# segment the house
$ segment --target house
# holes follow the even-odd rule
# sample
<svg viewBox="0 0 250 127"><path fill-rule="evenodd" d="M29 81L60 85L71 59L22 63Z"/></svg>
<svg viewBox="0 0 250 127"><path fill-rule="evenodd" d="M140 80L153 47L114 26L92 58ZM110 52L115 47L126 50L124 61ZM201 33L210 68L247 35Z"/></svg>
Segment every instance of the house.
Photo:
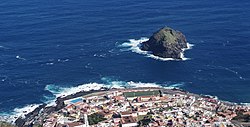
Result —
<svg viewBox="0 0 250 127"><path fill-rule="evenodd" d="M53 122L55 121L51 122L45 122L43 125L43 127L55 127L57 123L55 122L57 121Z"/></svg>
<svg viewBox="0 0 250 127"><path fill-rule="evenodd" d="M146 115L148 112L148 108L146 107L138 107L138 115Z"/></svg>
<svg viewBox="0 0 250 127"><path fill-rule="evenodd" d="M85 127L87 126L83 123L79 122L72 122L74 123L70 123L66 124L69 126L67 127Z"/></svg>
<svg viewBox="0 0 250 127"><path fill-rule="evenodd" d="M113 97L114 101L118 101L118 102L126 100L125 99L125 97L123 96L115 96Z"/></svg>
<svg viewBox="0 0 250 127"><path fill-rule="evenodd" d="M124 112L119 113L121 114L121 117L129 117L127 116L137 117L137 112L126 111Z"/></svg>
<svg viewBox="0 0 250 127"><path fill-rule="evenodd" d="M121 122L120 122L122 127L136 127L138 124L136 118L131 116L126 116L121 118Z"/></svg>
<svg viewBox="0 0 250 127"><path fill-rule="evenodd" d="M121 121L121 118L113 118L113 121L115 126L119 126Z"/></svg>
<svg viewBox="0 0 250 127"><path fill-rule="evenodd" d="M84 123L78 122L71 122L73 123L59 124L55 127L87 127Z"/></svg>

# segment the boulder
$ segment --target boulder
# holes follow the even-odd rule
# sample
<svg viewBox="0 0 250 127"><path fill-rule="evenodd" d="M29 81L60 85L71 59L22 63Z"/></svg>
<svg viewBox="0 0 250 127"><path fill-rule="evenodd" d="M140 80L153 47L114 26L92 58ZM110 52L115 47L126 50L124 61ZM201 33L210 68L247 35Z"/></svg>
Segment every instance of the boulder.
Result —
<svg viewBox="0 0 250 127"><path fill-rule="evenodd" d="M182 59L182 57L183 49L187 48L187 42L185 36L180 32L168 27L165 27L161 29L153 34L148 41L142 43L141 47L141 50L148 51L150 51L154 54L152 55L158 56L163 58L167 58Z"/></svg>

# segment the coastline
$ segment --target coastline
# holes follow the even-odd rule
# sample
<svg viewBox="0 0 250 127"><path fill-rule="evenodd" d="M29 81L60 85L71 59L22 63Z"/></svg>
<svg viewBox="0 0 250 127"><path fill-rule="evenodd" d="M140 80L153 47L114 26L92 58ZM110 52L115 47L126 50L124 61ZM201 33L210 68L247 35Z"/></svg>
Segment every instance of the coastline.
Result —
<svg viewBox="0 0 250 127"><path fill-rule="evenodd" d="M72 99L83 96L90 96L93 94L97 94L103 92L109 91L110 92L120 90L148 90L146 89L155 90L161 90L165 93L172 94L181 94L189 96L192 96L197 98L201 98L214 99L226 105L235 106L246 106L246 104L230 102L228 101L221 100L214 96L198 94L191 93L187 91L177 88L171 88L155 87L144 87L126 88L110 88L102 87L101 89L97 90L82 91L69 95L62 97L58 97L55 102L57 104L53 106L48 106L48 104L44 104L46 103L39 105L36 109L25 115L25 117L20 117L15 120L14 124L18 126L18 127L22 127L25 125L33 124L32 123L34 120L34 118L40 117L44 115L45 116L53 112L59 111L61 109L65 107L64 101Z"/></svg>
<svg viewBox="0 0 250 127"><path fill-rule="evenodd" d="M26 115L25 116L24 118L20 117L18 118L14 121L15 125L17 125L19 127L23 126L26 122L30 120L31 123L32 119L39 115L43 115L40 113L43 112L43 114L50 114L52 112L57 111L61 109L65 106L64 103L65 100L71 99L81 96L87 95L93 93L102 91L106 91L108 89L103 87L104 88L102 88L98 90L82 91L69 95L68 95L64 97L57 97L55 103L56 103L55 106L48 106L48 104L45 104L45 103L41 105L31 112Z"/></svg>

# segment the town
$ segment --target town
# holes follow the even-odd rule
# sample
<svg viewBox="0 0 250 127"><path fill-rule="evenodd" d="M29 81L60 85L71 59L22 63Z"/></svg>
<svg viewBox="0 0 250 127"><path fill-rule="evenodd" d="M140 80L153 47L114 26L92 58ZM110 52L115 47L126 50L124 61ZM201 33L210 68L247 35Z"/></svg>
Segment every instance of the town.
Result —
<svg viewBox="0 0 250 127"><path fill-rule="evenodd" d="M242 116L247 116L248 119L250 115L250 108L247 106L224 102L212 97L198 95L185 92L186 91L155 88L138 88L136 89L116 89L105 91L96 92L64 101L65 107L55 112L37 117L32 120L32 125L37 126L39 125L45 127L145 127L158 127L162 126L177 127L227 127L242 126L242 123L234 119L238 117L239 111ZM246 122L246 124L250 125Z"/></svg>

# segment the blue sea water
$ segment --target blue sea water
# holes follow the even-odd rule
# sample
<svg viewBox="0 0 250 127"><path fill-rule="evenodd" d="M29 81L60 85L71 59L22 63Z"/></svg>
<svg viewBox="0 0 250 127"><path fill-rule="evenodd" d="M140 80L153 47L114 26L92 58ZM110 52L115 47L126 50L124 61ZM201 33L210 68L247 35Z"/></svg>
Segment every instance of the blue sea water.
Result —
<svg viewBox="0 0 250 127"><path fill-rule="evenodd" d="M250 4L250 0L221 0L217 1L203 0L170 0L166 1L160 0L135 0L131 1L119 0L55 0L51 1L37 0L28 1L26 0L10 0L8 1L1 1L0 6L0 113L7 113L11 112L18 107L23 107L30 104L39 104L53 99L64 89L70 87L75 87L82 84L95 83L107 85L120 85L124 86L129 85L157 85L179 87L190 92L201 94L207 94L216 96L223 100L240 103L250 103ZM194 44L191 50L185 51L185 57L190 58L189 60L181 61L163 61L150 58L132 51L127 47L120 46L126 43L131 43L130 39L138 40L144 37L150 37L151 34L163 26L169 26L184 33L189 43Z"/></svg>

